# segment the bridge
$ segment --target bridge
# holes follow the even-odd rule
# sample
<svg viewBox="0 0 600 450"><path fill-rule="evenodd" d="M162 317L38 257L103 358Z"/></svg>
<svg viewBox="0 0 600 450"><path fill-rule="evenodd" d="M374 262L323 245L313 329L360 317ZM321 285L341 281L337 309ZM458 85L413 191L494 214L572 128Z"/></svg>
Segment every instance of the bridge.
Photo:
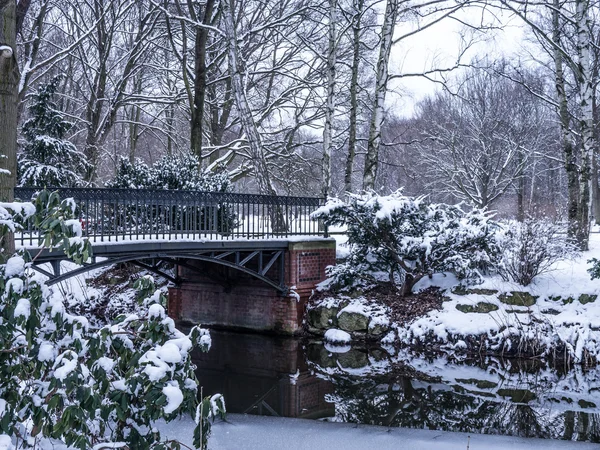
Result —
<svg viewBox="0 0 600 450"><path fill-rule="evenodd" d="M169 294L169 314L179 321L257 329L293 332L298 329L304 304L316 284L324 279L324 267L335 263L335 241L329 238L327 229L322 222L312 220L310 216L325 200L317 198L210 192L128 189L80 188L57 188L60 198L72 198L76 205L75 213L81 225L82 235L92 242L93 258L81 266L61 263L67 259L63 253L39 248L39 234L32 223L15 237L16 246L29 248L36 256L33 268L48 277L50 285L97 268L127 262L162 276L172 283ZM33 188L16 188L15 197L26 202L40 190ZM298 305L281 310L282 299L293 299Z"/></svg>

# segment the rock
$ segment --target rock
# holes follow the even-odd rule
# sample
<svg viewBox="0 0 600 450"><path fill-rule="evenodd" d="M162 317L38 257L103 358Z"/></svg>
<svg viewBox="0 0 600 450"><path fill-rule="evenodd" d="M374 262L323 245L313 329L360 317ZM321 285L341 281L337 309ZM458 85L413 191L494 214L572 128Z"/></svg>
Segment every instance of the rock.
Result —
<svg viewBox="0 0 600 450"><path fill-rule="evenodd" d="M383 335L387 333L390 329L389 322L384 321L380 320L374 320L372 319L369 324L367 334L378 337Z"/></svg>
<svg viewBox="0 0 600 450"><path fill-rule="evenodd" d="M337 327L337 318L338 308L333 307L331 308L320 306L316 306L318 307L313 308L308 311L308 321L311 326L315 328L325 329Z"/></svg>
<svg viewBox="0 0 600 450"><path fill-rule="evenodd" d="M451 291L453 294L458 295L466 295L468 294L468 290L465 286L461 285L456 285L458 286L453 287Z"/></svg>
<svg viewBox="0 0 600 450"><path fill-rule="evenodd" d="M498 297L500 301L506 304L516 306L525 306L529 307L535 304L538 296L534 296L528 292L516 291L511 291L509 294L505 293L502 294Z"/></svg>
<svg viewBox="0 0 600 450"><path fill-rule="evenodd" d="M498 290L481 288L473 288L469 289L462 285L459 285L452 288L451 292L456 295L460 295L462 296L471 294L484 295L494 295L498 293Z"/></svg>
<svg viewBox="0 0 600 450"><path fill-rule="evenodd" d="M468 379L458 379L457 377L456 381L460 383L467 384L471 384L481 389L489 389L497 387L497 383L492 382L487 380L480 380L472 378Z"/></svg>
<svg viewBox="0 0 600 450"><path fill-rule="evenodd" d="M597 300L598 295L592 294L581 294L578 299L581 304L585 304L595 302L596 298Z"/></svg>
<svg viewBox="0 0 600 450"><path fill-rule="evenodd" d="M356 349L352 349L345 353L337 355L337 360L340 365L344 368L349 368L356 369L365 367L369 365L368 357L366 353Z"/></svg>
<svg viewBox="0 0 600 450"><path fill-rule="evenodd" d="M595 408L597 404L581 399L578 401L578 405L582 408Z"/></svg>
<svg viewBox="0 0 600 450"><path fill-rule="evenodd" d="M388 354L385 350L376 348L375 349L371 349L369 352L369 356L378 362L381 361L389 359L389 355Z"/></svg>
<svg viewBox="0 0 600 450"><path fill-rule="evenodd" d="M499 389L497 392L498 395L504 397L509 397L513 403L528 403L536 398L536 395L532 392L528 390L524 389Z"/></svg>
<svg viewBox="0 0 600 450"><path fill-rule="evenodd" d="M307 328L307 331L312 334L320 336L323 336L326 330L320 328L316 328L312 326L309 324Z"/></svg>
<svg viewBox="0 0 600 450"><path fill-rule="evenodd" d="M478 388L483 389L491 389L497 387L497 383L487 380L477 380L477 382L475 383Z"/></svg>
<svg viewBox="0 0 600 450"><path fill-rule="evenodd" d="M456 309L464 313L487 313L498 310L500 308L496 305L491 303L483 302L479 302L475 305L466 305L462 304L456 305Z"/></svg>
<svg viewBox="0 0 600 450"><path fill-rule="evenodd" d="M351 336L347 332L337 329L330 329L325 332L324 337L324 341L334 344L347 344L351 342Z"/></svg>
<svg viewBox="0 0 600 450"><path fill-rule="evenodd" d="M498 290L491 289L477 288L472 288L474 289L470 289L467 291L469 294L488 295L486 296L494 295L498 293Z"/></svg>
<svg viewBox="0 0 600 450"><path fill-rule="evenodd" d="M504 312L508 313L521 314L526 314L530 311L526 310L510 309L508 309Z"/></svg>
<svg viewBox="0 0 600 450"><path fill-rule="evenodd" d="M342 311L337 318L338 320L338 327L343 330L351 332L358 331L366 331L368 327L369 317L363 314L356 312L346 311L342 310Z"/></svg>
<svg viewBox="0 0 600 450"><path fill-rule="evenodd" d="M326 368L332 368L337 367L336 356L327 350L323 345L319 344L309 344L306 348L306 355L308 360L316 364L321 367Z"/></svg>
<svg viewBox="0 0 600 450"><path fill-rule="evenodd" d="M557 315L561 312L555 309L551 308L549 309L548 309L541 311L543 314L552 315Z"/></svg>

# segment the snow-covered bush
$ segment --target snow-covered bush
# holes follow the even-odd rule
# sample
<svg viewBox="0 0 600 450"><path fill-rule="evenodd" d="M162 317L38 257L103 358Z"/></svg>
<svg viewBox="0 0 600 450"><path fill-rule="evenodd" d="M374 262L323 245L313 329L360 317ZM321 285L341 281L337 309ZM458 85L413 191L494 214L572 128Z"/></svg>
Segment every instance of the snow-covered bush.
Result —
<svg viewBox="0 0 600 450"><path fill-rule="evenodd" d="M70 314L60 294L47 286L41 276L29 269L33 257L23 251L12 256L0 269L0 437L26 447L34 445L40 437L56 439L78 449L107 448L154 449L180 448L179 442L163 442L153 423L159 419L170 421L185 412L196 415L197 425L194 434L194 446L205 448L212 415L224 413L223 397L206 398L198 405L197 382L190 356L191 349L197 345L206 351L211 344L208 331L195 327L186 335L177 330L165 310L165 299L161 292L156 290L150 277L139 279L138 285L142 307L139 314L119 317L110 325L94 329L84 317ZM25 219L33 220L41 230L45 247L67 252L74 261L83 262L92 254L89 242L81 237L81 229L73 218L74 203L43 190L33 203L0 204L2 232L17 228Z"/></svg>
<svg viewBox="0 0 600 450"><path fill-rule="evenodd" d="M528 286L536 276L550 271L556 262L573 256L577 250L568 240L567 235L558 223L545 219L526 218L523 222L510 222L504 225L497 235L497 241L499 249L496 260L494 264L500 276L506 281L513 281L523 286Z"/></svg>
<svg viewBox="0 0 600 450"><path fill-rule="evenodd" d="M56 77L48 84L41 86L33 96L33 102L29 109L30 118L23 124L22 131L25 141L18 156L18 182L20 186L43 187L75 187L81 184L85 172L89 166L83 153L79 152L73 143L68 141L65 136L72 126L70 122L66 121L54 102L54 98L60 78Z"/></svg>
<svg viewBox="0 0 600 450"><path fill-rule="evenodd" d="M437 272L452 272L462 279L477 277L478 269L491 263L491 256L497 251L493 237L496 226L485 212L477 209L465 212L458 206L430 203L423 197L414 198L405 196L399 191L387 196L380 196L373 193L361 196L351 196L347 202L334 198L313 214L313 218L323 220L328 225L346 225L351 255L349 269L339 273L348 280L342 280L345 284L357 281L354 275L384 272L388 274L389 280L400 288L403 294L409 294L414 284L422 278Z"/></svg>
<svg viewBox="0 0 600 450"><path fill-rule="evenodd" d="M121 157L114 179L107 183L106 187L119 188L152 189L187 190L218 192L228 192L231 187L230 180L226 171L222 170L214 172L200 170L200 165L196 156L190 153L178 156L164 156L150 167L137 158L134 165L128 159Z"/></svg>
<svg viewBox="0 0 600 450"><path fill-rule="evenodd" d="M128 159L121 157L115 178L105 185L111 188L185 190L226 193L231 190L230 180L226 171L220 170L215 172L199 170L199 161L195 155L190 153L180 156L171 156L167 155L150 167L140 160L136 160L135 164L131 164ZM180 227L196 227L196 231L207 229L213 231L228 232L237 226L237 217L230 207L225 203L189 209L175 206L151 206L141 209L137 207L131 208L124 206L119 211L115 211L114 216L123 218L125 222L130 222L132 217L144 224L152 224L159 229L166 223L175 224L169 226ZM119 226L119 222L110 218L104 225L105 229L115 226ZM164 217L171 217L165 221Z"/></svg>

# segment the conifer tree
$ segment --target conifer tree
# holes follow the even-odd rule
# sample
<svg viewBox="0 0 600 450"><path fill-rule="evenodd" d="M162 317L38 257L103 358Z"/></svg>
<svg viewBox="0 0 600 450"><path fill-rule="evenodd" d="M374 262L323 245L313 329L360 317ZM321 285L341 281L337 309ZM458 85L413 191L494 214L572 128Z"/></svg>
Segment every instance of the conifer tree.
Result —
<svg viewBox="0 0 600 450"><path fill-rule="evenodd" d="M66 120L58 109L54 99L60 78L56 77L47 84L40 87L38 91L33 95L33 102L29 109L30 118L23 125L22 132L26 141L18 158L18 186L43 187L75 187L81 185L83 176L88 165L84 155L69 141L64 137L73 125Z"/></svg>

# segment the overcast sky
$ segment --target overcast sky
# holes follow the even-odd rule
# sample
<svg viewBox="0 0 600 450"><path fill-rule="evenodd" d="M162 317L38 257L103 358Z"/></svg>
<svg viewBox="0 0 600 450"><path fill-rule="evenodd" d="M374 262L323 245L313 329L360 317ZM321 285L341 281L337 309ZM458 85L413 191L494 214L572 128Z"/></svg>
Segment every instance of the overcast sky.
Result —
<svg viewBox="0 0 600 450"><path fill-rule="evenodd" d="M518 20L505 15L496 17L502 22L502 29L482 32L467 31L459 22L452 20L444 20L430 28L415 35L399 43L393 48L390 67L390 74L418 73L436 67L450 67L454 65L461 49L465 46L461 34L467 38L474 37L478 42L470 47L463 58L465 64L475 57L488 55L492 60L503 55L509 58L513 58L522 51L524 35L524 31ZM393 80L391 84L392 89L388 98L389 108L393 108L398 115L411 116L415 104L420 99L440 89L440 85L419 77L411 77L401 80ZM464 12L460 18L472 24L481 22L481 10L472 9ZM406 25L401 23L396 30L396 36L406 32ZM484 19L491 20L491 14L485 12Z"/></svg>

